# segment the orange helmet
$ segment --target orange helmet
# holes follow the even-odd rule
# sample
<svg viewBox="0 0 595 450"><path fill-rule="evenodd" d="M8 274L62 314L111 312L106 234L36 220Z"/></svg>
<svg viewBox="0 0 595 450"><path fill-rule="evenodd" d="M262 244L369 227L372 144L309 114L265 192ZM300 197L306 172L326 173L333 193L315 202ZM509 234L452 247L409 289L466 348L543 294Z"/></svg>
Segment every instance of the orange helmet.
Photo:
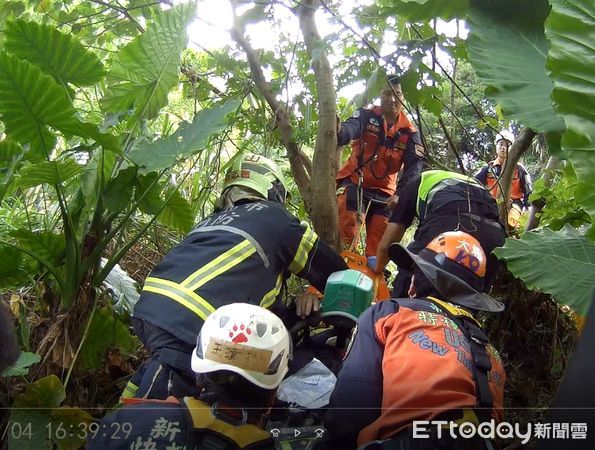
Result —
<svg viewBox="0 0 595 450"><path fill-rule="evenodd" d="M469 270L476 275L482 278L485 276L486 266L486 256L479 242L472 236L467 233L460 231L453 231L440 234L429 243L426 248L439 254L443 253L448 258Z"/></svg>
<svg viewBox="0 0 595 450"><path fill-rule="evenodd" d="M421 271L444 299L473 309L494 312L503 311L504 305L483 293L486 268L486 256L478 240L469 234L461 231L450 231L442 233L435 238L424 248L416 254L399 244L392 244L389 248L389 254L392 260L396 262L399 267L410 270L415 266Z"/></svg>

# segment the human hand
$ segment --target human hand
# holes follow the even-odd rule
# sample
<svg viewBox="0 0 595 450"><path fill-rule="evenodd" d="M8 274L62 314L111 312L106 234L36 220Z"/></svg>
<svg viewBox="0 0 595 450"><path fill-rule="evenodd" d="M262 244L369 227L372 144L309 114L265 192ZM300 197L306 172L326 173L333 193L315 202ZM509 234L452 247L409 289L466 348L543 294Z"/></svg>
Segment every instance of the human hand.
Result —
<svg viewBox="0 0 595 450"><path fill-rule="evenodd" d="M304 319L308 316L314 311L319 311L320 305L322 299L316 294L312 292L305 292L296 298L296 314Z"/></svg>

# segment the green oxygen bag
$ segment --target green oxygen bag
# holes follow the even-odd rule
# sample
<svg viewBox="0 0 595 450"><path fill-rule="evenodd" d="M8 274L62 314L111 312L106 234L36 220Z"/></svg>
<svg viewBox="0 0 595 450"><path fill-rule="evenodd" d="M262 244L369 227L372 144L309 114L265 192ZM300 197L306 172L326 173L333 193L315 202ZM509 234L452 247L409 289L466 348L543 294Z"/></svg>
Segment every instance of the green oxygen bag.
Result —
<svg viewBox="0 0 595 450"><path fill-rule="evenodd" d="M345 326L351 321L355 323L363 311L371 305L374 295L374 282L370 277L357 270L349 269L335 272L328 277L324 293L322 304L322 317L325 322L329 322L330 320L343 322L345 318Z"/></svg>

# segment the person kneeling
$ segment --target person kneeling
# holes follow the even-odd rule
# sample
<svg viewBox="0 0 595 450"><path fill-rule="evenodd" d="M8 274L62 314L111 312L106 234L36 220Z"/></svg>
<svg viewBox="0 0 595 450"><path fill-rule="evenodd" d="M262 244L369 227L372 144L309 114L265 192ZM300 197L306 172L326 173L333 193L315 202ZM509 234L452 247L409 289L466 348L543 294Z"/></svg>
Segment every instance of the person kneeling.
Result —
<svg viewBox="0 0 595 450"><path fill-rule="evenodd" d="M324 442L320 442L319 448L348 449L358 446L368 449L464 449L490 449L492 444L479 436L467 439L450 438L458 426L468 422L476 426L493 420L497 423L503 421L503 403L505 375L501 358L491 345L475 316L476 311L500 312L504 306L482 292L486 267L486 256L477 239L467 233L451 231L440 234L417 254L397 244L391 246L390 255L400 265L414 271L409 293L410 297L386 300L370 307L360 316L351 345L338 376L325 419L326 432ZM442 421L443 427L434 426L425 440L414 433L417 421L429 422Z"/></svg>
<svg viewBox="0 0 595 450"><path fill-rule="evenodd" d="M99 433L89 437L87 449L163 449L167 450L204 448L231 449L272 449L276 446L269 433L263 429L268 413L275 398L276 391L287 372L292 350L289 334L282 321L273 313L261 307L243 303L222 306L209 316L201 329L191 361L192 370L197 374L197 382L200 392L199 398L189 397L178 399L171 397L165 400L137 399L126 399L124 407L102 419L98 430L111 430L114 426L130 432L120 434L120 439L111 439L110 433Z"/></svg>

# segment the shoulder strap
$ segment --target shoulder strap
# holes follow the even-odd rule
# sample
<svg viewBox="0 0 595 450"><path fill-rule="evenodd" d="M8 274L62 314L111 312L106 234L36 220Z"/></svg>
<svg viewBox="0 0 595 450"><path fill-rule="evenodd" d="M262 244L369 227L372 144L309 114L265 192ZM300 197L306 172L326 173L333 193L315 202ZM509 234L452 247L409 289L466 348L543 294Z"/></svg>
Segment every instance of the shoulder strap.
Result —
<svg viewBox="0 0 595 450"><path fill-rule="evenodd" d="M428 297L427 300L441 308L460 329L463 333L469 342L473 364L473 374L476 387L476 414L480 422L489 421L493 405L493 397L489 387L488 374L492 367L491 361L487 351L488 340L478 321L468 311L433 297Z"/></svg>
<svg viewBox="0 0 595 450"><path fill-rule="evenodd" d="M196 439L195 448L202 450L223 450L242 449L260 445L268 441L272 442L272 438L269 433L254 425L250 424L233 425L215 417L212 411L212 406L192 397L187 397L182 400L190 415L195 433L195 437L197 431L203 431L202 439Z"/></svg>

